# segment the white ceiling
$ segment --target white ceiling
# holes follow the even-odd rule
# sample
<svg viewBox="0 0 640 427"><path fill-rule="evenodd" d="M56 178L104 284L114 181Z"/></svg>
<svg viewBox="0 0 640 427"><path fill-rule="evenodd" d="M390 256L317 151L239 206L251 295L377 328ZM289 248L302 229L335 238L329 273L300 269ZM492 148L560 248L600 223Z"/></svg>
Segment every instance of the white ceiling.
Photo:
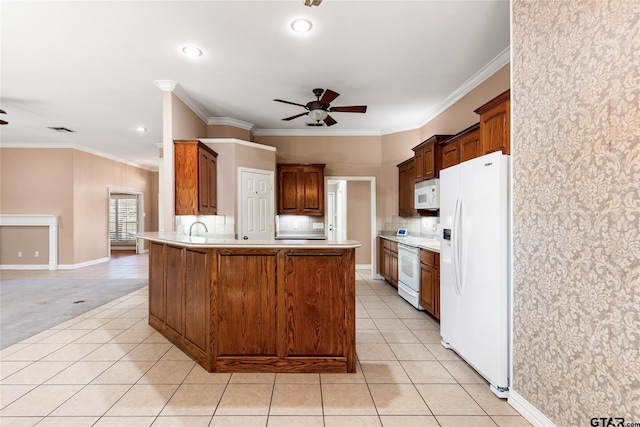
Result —
<svg viewBox="0 0 640 427"><path fill-rule="evenodd" d="M509 60L509 4L508 0L475 1L364 1L324 0L319 7L306 7L301 0L268 1L53 1L3 0L0 4L1 24L0 107L9 114L1 116L10 123L0 128L1 146L76 147L149 168L157 167L157 144L162 142L162 93L153 81L168 80L178 82L176 93L210 123L242 121L257 134L383 134L419 127L447 105ZM280 119L303 112L302 108L272 101L278 98L302 104L314 99L312 88L329 88L341 94L331 106L368 105L368 113L331 113L337 124L329 128L309 128L306 116L287 122ZM306 17L315 24L311 32L303 35L291 32L290 22L297 17ZM194 59L181 54L182 46L196 44L205 54ZM47 127L71 128L76 133L58 133ZM144 133L135 132L139 125L149 129Z"/></svg>

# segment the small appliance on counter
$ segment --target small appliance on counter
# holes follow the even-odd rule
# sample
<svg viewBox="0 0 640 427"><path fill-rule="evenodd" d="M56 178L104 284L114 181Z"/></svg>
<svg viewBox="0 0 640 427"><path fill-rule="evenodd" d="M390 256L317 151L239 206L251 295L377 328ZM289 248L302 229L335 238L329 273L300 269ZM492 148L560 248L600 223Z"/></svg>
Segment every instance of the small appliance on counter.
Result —
<svg viewBox="0 0 640 427"><path fill-rule="evenodd" d="M405 237L409 236L408 230L405 228L398 228L396 235L396 236L401 237Z"/></svg>

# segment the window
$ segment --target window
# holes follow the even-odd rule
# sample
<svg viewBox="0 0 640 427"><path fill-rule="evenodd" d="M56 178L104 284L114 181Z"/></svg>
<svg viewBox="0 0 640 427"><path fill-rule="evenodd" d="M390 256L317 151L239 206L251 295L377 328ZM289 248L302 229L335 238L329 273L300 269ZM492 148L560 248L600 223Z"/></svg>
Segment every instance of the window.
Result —
<svg viewBox="0 0 640 427"><path fill-rule="evenodd" d="M109 203L109 235L112 243L135 243L138 226L137 199L136 195L112 194Z"/></svg>

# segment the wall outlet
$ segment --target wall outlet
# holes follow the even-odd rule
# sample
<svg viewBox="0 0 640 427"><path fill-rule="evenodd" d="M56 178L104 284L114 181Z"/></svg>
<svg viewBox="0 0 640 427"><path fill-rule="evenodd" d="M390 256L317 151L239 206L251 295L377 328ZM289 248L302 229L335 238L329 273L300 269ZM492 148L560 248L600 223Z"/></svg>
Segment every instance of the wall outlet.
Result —
<svg viewBox="0 0 640 427"><path fill-rule="evenodd" d="M39 251L35 251L34 255L36 256L34 257L39 257Z"/></svg>
<svg viewBox="0 0 640 427"><path fill-rule="evenodd" d="M313 229L322 229L324 228L324 224L322 223L313 223Z"/></svg>
<svg viewBox="0 0 640 427"><path fill-rule="evenodd" d="M20 251L18 251L17 255L19 258L22 257L22 252Z"/></svg>
<svg viewBox="0 0 640 427"><path fill-rule="evenodd" d="M292 228L294 229L298 229L298 224L297 222L293 222Z"/></svg>

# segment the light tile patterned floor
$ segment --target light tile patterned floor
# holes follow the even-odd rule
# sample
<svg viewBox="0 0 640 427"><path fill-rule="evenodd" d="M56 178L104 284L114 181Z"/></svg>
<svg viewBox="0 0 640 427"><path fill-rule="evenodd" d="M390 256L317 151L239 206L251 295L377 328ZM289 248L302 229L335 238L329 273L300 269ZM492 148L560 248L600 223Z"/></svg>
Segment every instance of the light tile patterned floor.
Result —
<svg viewBox="0 0 640 427"><path fill-rule="evenodd" d="M0 426L19 426L241 426L370 427L493 426L516 427L530 425L506 402L495 397L484 380L454 353L441 347L438 322L408 305L387 282L372 279L368 271L357 271L357 340L358 372L354 374L239 374L207 373L147 324L147 288L125 296L0 351ZM26 277L30 274L122 277L147 276L147 256L133 256L70 272L10 272L13 277Z"/></svg>

